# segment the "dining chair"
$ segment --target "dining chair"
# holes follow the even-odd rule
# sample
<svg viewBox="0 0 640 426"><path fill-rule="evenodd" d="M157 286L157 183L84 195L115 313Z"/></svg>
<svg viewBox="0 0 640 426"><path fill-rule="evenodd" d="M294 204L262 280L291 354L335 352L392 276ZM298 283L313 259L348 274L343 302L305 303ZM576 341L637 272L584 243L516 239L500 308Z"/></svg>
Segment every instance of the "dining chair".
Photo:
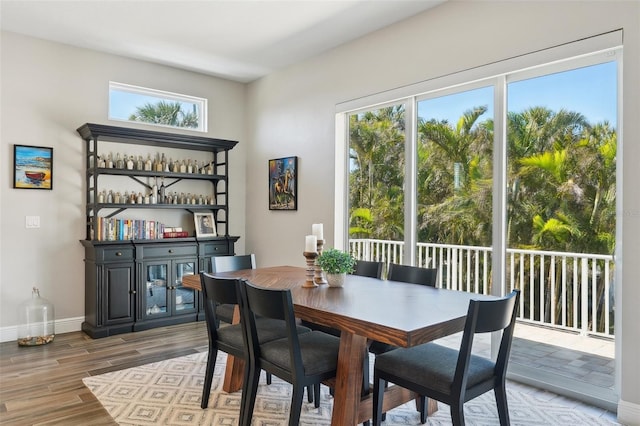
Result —
<svg viewBox="0 0 640 426"><path fill-rule="evenodd" d="M411 283L436 287L437 268L426 268L415 266L405 265L390 263L388 267L387 276L387 280L392 281ZM369 352L377 356L396 349L397 346L373 340L369 345ZM421 395L417 400L417 408L421 415L421 418L426 418L427 412L427 408L426 399ZM368 383L369 377L368 369L365 375L365 379ZM386 414L382 414L382 420L384 420Z"/></svg>
<svg viewBox="0 0 640 426"><path fill-rule="evenodd" d="M356 263L353 274L355 275L376 278L380 279L382 276L384 262L375 261L357 260Z"/></svg>
<svg viewBox="0 0 640 426"><path fill-rule="evenodd" d="M426 268L390 263L388 269L387 276L387 280L425 285L433 287L436 287L437 269L433 268ZM387 352L396 348L396 346L376 341L373 341L369 347L369 352L378 355Z"/></svg>
<svg viewBox="0 0 640 426"><path fill-rule="evenodd" d="M247 254L245 255L235 255L215 256L211 257L211 272L216 273L234 271L246 269L255 269L256 265L255 254ZM235 306L231 304L219 304L216 308L217 318L222 321L226 322L230 324L232 321L234 309Z"/></svg>
<svg viewBox="0 0 640 426"><path fill-rule="evenodd" d="M238 304L238 279L217 278L207 273L200 273L202 291L204 298L204 309L209 341L209 348L201 404L201 408L207 408L217 356L219 350L238 358L246 360L247 349L245 345L244 330L241 324L227 325L220 327L215 307L217 303L222 303L234 305ZM274 320L266 318L259 318L256 322L257 328L260 332L260 342L264 342L279 339L287 336L288 331L283 321ZM300 333L306 333L312 330L302 326L297 326L296 331ZM248 375L248 369L244 370L244 379L246 382ZM267 373L267 384L271 383L271 376Z"/></svg>
<svg viewBox="0 0 640 426"><path fill-rule="evenodd" d="M437 269L435 268L428 268L390 263L388 269L387 280L426 285L436 287Z"/></svg>
<svg viewBox="0 0 640 426"><path fill-rule="evenodd" d="M373 421L375 426L380 426L385 383L390 382L425 396L450 405L453 425L464 425L463 404L493 388L501 426L509 425L509 417L505 386L507 366L511 347L520 290L515 290L505 297L494 300L470 300L460 349L456 350L433 343L428 343L408 348L399 348L376 357L374 368L374 406ZM502 335L496 361L471 353L475 334L501 331ZM426 416L421 416L421 422L426 423Z"/></svg>
<svg viewBox="0 0 640 426"><path fill-rule="evenodd" d="M296 322L290 289L274 289L258 287L247 281L242 281L239 286L240 292L241 322L245 329L249 359L249 376L243 385L241 408L241 425L249 426L252 418L258 387L259 372L263 369L293 385L289 422L289 426L297 426L300 418L303 396L305 387L312 386L317 390L322 381L336 376L340 338L315 330L308 333L300 334L296 333ZM285 321L288 337L261 343L261 332L257 325L257 318L268 318ZM319 393L314 400L319 407Z"/></svg>

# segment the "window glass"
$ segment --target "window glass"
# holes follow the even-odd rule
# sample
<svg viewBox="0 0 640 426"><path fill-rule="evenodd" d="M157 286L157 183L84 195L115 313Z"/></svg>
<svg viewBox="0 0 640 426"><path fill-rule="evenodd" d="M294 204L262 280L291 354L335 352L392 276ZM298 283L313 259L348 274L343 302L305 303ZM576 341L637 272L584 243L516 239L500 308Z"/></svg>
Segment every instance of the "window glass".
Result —
<svg viewBox="0 0 640 426"><path fill-rule="evenodd" d="M206 123L206 113L207 103L206 99L118 83L110 82L109 87L109 120L136 122L160 126L195 130L205 132L207 128Z"/></svg>
<svg viewBox="0 0 640 426"><path fill-rule="evenodd" d="M361 258L374 259L391 259L399 263L402 255L402 246L395 244L374 247L358 243L370 240L403 241L404 235L404 215L405 125L405 109L402 104L349 115L349 236L351 244L362 249Z"/></svg>

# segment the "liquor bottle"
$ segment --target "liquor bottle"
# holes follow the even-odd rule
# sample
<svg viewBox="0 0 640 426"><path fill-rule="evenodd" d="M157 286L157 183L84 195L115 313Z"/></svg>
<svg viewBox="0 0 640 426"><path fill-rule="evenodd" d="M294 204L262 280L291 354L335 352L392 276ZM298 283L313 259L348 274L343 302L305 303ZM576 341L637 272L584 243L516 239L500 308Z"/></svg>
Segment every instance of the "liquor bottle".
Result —
<svg viewBox="0 0 640 426"><path fill-rule="evenodd" d="M154 182L152 188L151 187L150 202L151 204L155 204L157 203L158 189L157 183L157 179L154 179Z"/></svg>
<svg viewBox="0 0 640 426"><path fill-rule="evenodd" d="M159 191L159 198L158 202L161 203L166 203L166 193L165 195L166 189L164 185L164 178L162 178L161 185Z"/></svg>
<svg viewBox="0 0 640 426"><path fill-rule="evenodd" d="M116 168L119 169L124 169L125 167L124 162L120 154L121 153L117 153L116 162Z"/></svg>

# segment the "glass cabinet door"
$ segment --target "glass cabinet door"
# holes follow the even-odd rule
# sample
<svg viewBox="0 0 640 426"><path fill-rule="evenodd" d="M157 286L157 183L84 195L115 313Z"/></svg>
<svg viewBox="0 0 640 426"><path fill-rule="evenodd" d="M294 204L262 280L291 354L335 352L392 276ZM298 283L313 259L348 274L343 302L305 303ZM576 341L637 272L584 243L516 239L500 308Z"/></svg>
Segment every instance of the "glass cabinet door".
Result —
<svg viewBox="0 0 640 426"><path fill-rule="evenodd" d="M164 263L150 264L145 264L146 283L145 296L144 298L145 302L144 307L146 316L163 316L167 314L168 310L168 289L167 285L168 275L168 264Z"/></svg>
<svg viewBox="0 0 640 426"><path fill-rule="evenodd" d="M177 314L186 311L195 311L196 307L196 295L195 290L188 288L182 287L182 277L188 275L193 275L195 272L196 261L175 261L174 266L175 268L174 295L175 309Z"/></svg>

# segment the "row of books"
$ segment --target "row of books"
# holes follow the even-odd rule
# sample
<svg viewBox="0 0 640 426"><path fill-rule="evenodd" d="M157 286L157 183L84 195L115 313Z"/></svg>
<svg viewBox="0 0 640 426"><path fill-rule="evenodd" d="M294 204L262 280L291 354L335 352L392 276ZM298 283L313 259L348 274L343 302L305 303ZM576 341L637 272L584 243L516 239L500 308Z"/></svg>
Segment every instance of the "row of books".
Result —
<svg viewBox="0 0 640 426"><path fill-rule="evenodd" d="M152 239L175 238L188 237L188 232L176 227L167 227L158 221L148 220L127 219L98 217L96 223L96 228L94 231L94 238L99 241L141 240Z"/></svg>

